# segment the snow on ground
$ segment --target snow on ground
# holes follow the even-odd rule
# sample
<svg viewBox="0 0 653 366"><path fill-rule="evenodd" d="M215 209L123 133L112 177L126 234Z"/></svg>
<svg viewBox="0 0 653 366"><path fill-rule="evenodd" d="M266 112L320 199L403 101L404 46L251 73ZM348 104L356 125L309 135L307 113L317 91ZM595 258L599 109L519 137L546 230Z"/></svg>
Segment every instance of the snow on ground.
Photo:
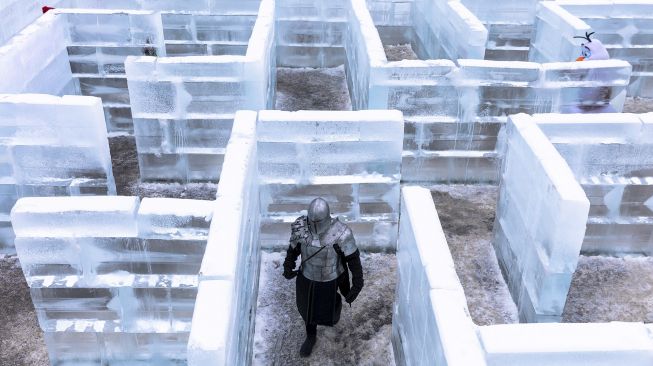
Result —
<svg viewBox="0 0 653 366"><path fill-rule="evenodd" d="M628 257L620 258L597 256L587 256L581 255L576 271L573 276L570 290L563 313L563 322L605 322L616 321L653 322L653 257Z"/></svg>
<svg viewBox="0 0 653 366"><path fill-rule="evenodd" d="M653 112L653 99L646 98L632 97L627 97L624 106L623 113L642 113Z"/></svg>
<svg viewBox="0 0 653 366"><path fill-rule="evenodd" d="M118 195L146 197L161 197L190 199L211 200L215 200L217 189L217 183L190 183L186 184L174 183L161 183L139 182L139 170L135 139L131 136L117 136L109 138L112 161L113 172Z"/></svg>
<svg viewBox="0 0 653 366"><path fill-rule="evenodd" d="M352 108L344 67L344 65L332 68L277 68L276 102L275 109L286 111L311 110L351 110Z"/></svg>
<svg viewBox="0 0 653 366"><path fill-rule="evenodd" d="M438 185L431 188L434 202L454 260L456 271L464 289L470 313L475 323L479 325L518 323L518 313L500 269L492 244L492 230L496 209L497 187L488 185Z"/></svg>
<svg viewBox="0 0 653 366"><path fill-rule="evenodd" d="M0 256L0 365L31 366L42 366L49 365L46 347L44 341L43 334L38 324L36 314L31 299L28 287L16 256L4 257Z"/></svg>
<svg viewBox="0 0 653 366"><path fill-rule="evenodd" d="M387 60L388 61L415 60L418 59L417 55L412 49L411 44L403 44L399 45L383 45L386 56Z"/></svg>
<svg viewBox="0 0 653 366"><path fill-rule="evenodd" d="M287 280L282 276L285 253L273 252L263 252L262 257L254 346L254 365L394 365L394 358L391 347L391 326L396 277L396 260L393 254L370 253L361 255L364 272L365 286L351 308L344 302L340 322L334 327L318 326L317 342L310 358L304 359L299 356L299 349L305 337L304 325L295 305L295 280Z"/></svg>

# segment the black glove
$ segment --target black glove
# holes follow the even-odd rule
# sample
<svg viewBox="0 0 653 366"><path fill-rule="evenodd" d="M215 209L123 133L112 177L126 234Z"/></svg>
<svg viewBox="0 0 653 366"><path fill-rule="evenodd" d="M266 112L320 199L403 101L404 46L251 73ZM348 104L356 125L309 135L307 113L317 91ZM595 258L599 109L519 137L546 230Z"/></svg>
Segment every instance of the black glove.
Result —
<svg viewBox="0 0 653 366"><path fill-rule="evenodd" d="M297 276L298 272L297 271L289 270L284 269L283 276L287 279L289 280Z"/></svg>
<svg viewBox="0 0 653 366"><path fill-rule="evenodd" d="M295 263L301 251L300 252L299 246L293 247L289 245L286 257L283 264L284 269L283 276L287 279L291 279L297 276L298 271L294 271Z"/></svg>
<svg viewBox="0 0 653 366"><path fill-rule="evenodd" d="M347 264L352 275L352 285L351 289L345 298L345 301L350 304L356 299L362 289L364 285L362 266L360 259L360 254L357 249L354 253L346 257Z"/></svg>

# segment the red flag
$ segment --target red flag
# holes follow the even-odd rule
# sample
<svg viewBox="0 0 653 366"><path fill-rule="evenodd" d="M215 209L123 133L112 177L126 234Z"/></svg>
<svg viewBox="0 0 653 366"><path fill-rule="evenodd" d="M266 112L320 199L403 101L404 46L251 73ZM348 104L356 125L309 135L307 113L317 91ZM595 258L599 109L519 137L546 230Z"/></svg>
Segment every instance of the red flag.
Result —
<svg viewBox="0 0 653 366"><path fill-rule="evenodd" d="M42 7L42 12L45 13L49 11L50 10L54 9L53 7L45 6Z"/></svg>

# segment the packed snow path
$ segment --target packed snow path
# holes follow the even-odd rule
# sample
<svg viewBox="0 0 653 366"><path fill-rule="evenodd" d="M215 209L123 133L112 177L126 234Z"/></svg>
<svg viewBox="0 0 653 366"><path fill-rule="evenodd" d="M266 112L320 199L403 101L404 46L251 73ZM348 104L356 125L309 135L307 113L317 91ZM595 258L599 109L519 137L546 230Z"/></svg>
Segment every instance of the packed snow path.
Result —
<svg viewBox="0 0 653 366"><path fill-rule="evenodd" d="M287 280L282 276L285 253L276 252L272 253L264 252L262 256L254 347L254 365L394 365L394 358L391 348L391 322L396 280L396 260L394 254L363 254L361 258L364 272L365 286L355 302L350 307L344 302L340 321L334 328L318 326L317 342L311 356L306 359L300 358L299 349L305 337L304 325L295 305L295 280Z"/></svg>

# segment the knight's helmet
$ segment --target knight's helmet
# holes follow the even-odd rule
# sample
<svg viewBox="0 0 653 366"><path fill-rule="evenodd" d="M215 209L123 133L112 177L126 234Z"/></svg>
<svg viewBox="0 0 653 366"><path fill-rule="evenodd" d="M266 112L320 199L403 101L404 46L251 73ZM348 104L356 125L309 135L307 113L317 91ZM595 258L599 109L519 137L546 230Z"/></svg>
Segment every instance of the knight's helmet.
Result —
<svg viewBox="0 0 653 366"><path fill-rule="evenodd" d="M596 39L591 39L591 36L596 32L587 33L586 31L585 36L578 36L572 37L583 39L588 41L581 44L581 56L576 59L576 61L599 60L606 60L610 59L609 53L605 47L600 40Z"/></svg>
<svg viewBox="0 0 653 366"><path fill-rule="evenodd" d="M326 231L330 227L331 221L329 205L324 199L320 198L315 198L310 204L308 210L308 221L309 227L312 231L320 234Z"/></svg>

